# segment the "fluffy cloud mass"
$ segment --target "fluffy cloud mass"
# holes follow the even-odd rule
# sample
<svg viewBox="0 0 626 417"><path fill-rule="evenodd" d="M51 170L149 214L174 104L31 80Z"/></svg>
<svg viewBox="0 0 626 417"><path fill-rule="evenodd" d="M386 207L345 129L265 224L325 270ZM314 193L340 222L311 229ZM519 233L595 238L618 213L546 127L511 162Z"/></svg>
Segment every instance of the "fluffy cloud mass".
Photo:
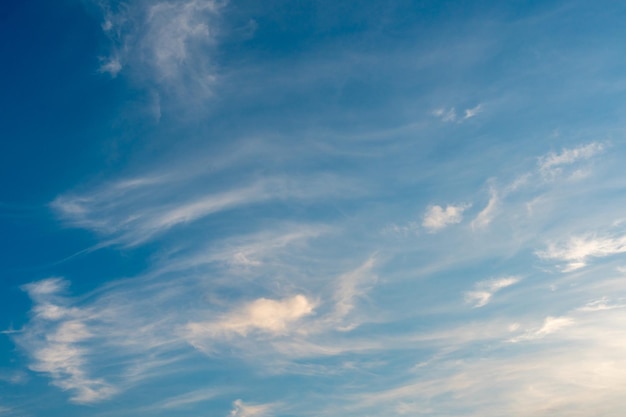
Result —
<svg viewBox="0 0 626 417"><path fill-rule="evenodd" d="M464 204L462 205L448 205L444 208L438 205L429 206L426 211L423 218L422 226L430 232L436 232L450 225L457 224L463 220L463 212L471 205Z"/></svg>

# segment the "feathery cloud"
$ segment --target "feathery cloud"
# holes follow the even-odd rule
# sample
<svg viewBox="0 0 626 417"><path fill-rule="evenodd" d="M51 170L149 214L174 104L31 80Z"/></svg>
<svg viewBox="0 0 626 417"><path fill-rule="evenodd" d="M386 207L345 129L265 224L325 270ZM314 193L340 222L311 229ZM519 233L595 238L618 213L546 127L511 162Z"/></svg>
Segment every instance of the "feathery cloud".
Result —
<svg viewBox="0 0 626 417"><path fill-rule="evenodd" d="M142 0L121 5L107 0L99 2L104 14L103 31L111 39L112 47L108 58L104 58L100 71L115 76L126 68L131 69L133 77L145 81L147 85L156 85L167 91L188 97L209 97L216 77L215 65L212 59L212 49L216 43L221 13L227 2L218 0L198 0L148 1Z"/></svg>
<svg viewBox="0 0 626 417"><path fill-rule="evenodd" d="M494 186L490 186L490 196L489 200L487 204L483 210L479 212L475 219L471 221L471 226L473 230L484 228L490 224L495 216L500 200L498 193Z"/></svg>
<svg viewBox="0 0 626 417"><path fill-rule="evenodd" d="M582 160L586 160L591 158L605 149L605 146L601 143L597 142L593 142L588 144L579 146L571 149L564 149L559 153L552 152L539 158L538 163L540 173L546 178L553 178L561 173L564 166L570 165Z"/></svg>
<svg viewBox="0 0 626 417"><path fill-rule="evenodd" d="M502 289L518 283L521 279L518 277L506 277L502 278L478 282L475 286L473 290L465 293L465 298L466 302L474 304L474 308L479 308L488 304L492 298L494 294Z"/></svg>
<svg viewBox="0 0 626 417"><path fill-rule="evenodd" d="M137 246L177 226L193 222L213 214L241 207L270 201L289 200L304 200L337 195L340 188L345 191L351 187L336 181L336 188L318 184L313 180L290 178L268 178L254 181L250 184L237 187L233 186L227 190L216 190L193 195L185 198L180 197L180 179L161 175L120 181L83 194L68 194L57 197L49 206L69 225L91 230L107 238L108 244L117 244L127 246ZM203 173L196 173L186 180L191 182L203 177Z"/></svg>
<svg viewBox="0 0 626 417"><path fill-rule="evenodd" d="M32 362L29 367L34 371L48 374L52 378L53 384L64 390L72 391L71 401L78 403L92 403L104 400L115 394L117 390L103 379L91 376L87 370L87 351L83 344L93 336L88 327L82 320L84 316L83 312L75 308L69 308L63 305L66 301L60 292L67 287L67 282L57 278L53 278L24 286L24 289L37 304L33 309L35 316L32 322L14 339L32 356Z"/></svg>
<svg viewBox="0 0 626 417"><path fill-rule="evenodd" d="M564 242L556 243L549 243L547 249L543 251L537 251L536 255L543 259L560 261L567 263L561 267L563 272L569 272L586 266L589 258L600 258L622 253L626 252L626 236L617 237L589 235L573 236Z"/></svg>
<svg viewBox="0 0 626 417"><path fill-rule="evenodd" d="M513 342L527 341L532 340L541 339L549 335L557 332L567 327L569 327L575 324L575 319L566 316L556 317L549 316L545 318L542 326L537 329L530 330L521 335L511 339L510 341Z"/></svg>

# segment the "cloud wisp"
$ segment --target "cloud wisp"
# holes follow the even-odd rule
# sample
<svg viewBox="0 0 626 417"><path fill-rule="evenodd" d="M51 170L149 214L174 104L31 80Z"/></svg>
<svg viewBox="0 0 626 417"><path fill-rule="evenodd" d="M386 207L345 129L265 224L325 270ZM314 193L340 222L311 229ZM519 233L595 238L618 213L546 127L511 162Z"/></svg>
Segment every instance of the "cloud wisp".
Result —
<svg viewBox="0 0 626 417"><path fill-rule="evenodd" d="M497 191L495 187L491 185L490 190L490 196L487 204L471 222L471 226L473 230L477 230L486 228L490 224L494 218L497 212L498 207L500 203L500 199Z"/></svg>
<svg viewBox="0 0 626 417"><path fill-rule="evenodd" d="M455 122L460 123L476 116L484 110L482 104L479 104L474 107L465 109L462 116L458 115L456 110L454 107L446 108L439 108L433 111L432 115L438 118L443 122L447 123L451 123Z"/></svg>
<svg viewBox="0 0 626 417"><path fill-rule="evenodd" d="M269 202L318 199L337 195L340 189L347 191L351 187L338 181L334 187L316 186L316 182L309 179L301 179L271 178L255 181L249 184L224 190L217 190L189 197L183 201L172 203L172 196L180 193L178 181L161 176L121 181L85 194L68 194L60 196L51 203L51 208L70 226L91 230L105 237L105 244L116 244L130 247L139 245L177 226L191 223L214 214L247 206Z"/></svg>
<svg viewBox="0 0 626 417"><path fill-rule="evenodd" d="M465 293L465 301L473 305L474 308L478 308L483 307L489 303L494 295L496 293L503 289L513 285L519 283L520 277L506 277L495 279L478 282L474 287L474 289Z"/></svg>
<svg viewBox="0 0 626 417"><path fill-rule="evenodd" d="M131 70L132 76L140 79L150 85L156 85L166 92L174 92L189 98L210 96L216 76L211 50L214 46L219 29L219 19L226 2L215 0L183 0L150 2L142 0L121 5L107 1L98 2L104 13L103 31L111 40L112 46L108 57L103 58L100 71L116 76L122 71Z"/></svg>
<svg viewBox="0 0 626 417"><path fill-rule="evenodd" d="M85 320L88 315L85 311L67 306L68 301L62 294L66 289L68 282L58 278L53 278L27 285L23 288L36 303L33 309L34 316L25 332L21 332L15 338L18 343L31 354L33 360L30 368L34 371L49 374L54 384L63 390L72 391L71 400L77 403L93 403L109 398L117 392L116 388L101 378L91 375L87 368L89 350L84 345L95 337Z"/></svg>
<svg viewBox="0 0 626 417"><path fill-rule="evenodd" d="M537 256L542 259L560 262L565 262L560 267L563 272L570 272L585 267L591 258L602 258L626 252L626 236L609 236L584 235L580 236L573 236L563 242L555 243L549 243L545 250L536 252Z"/></svg>
<svg viewBox="0 0 626 417"><path fill-rule="evenodd" d="M538 163L539 170L543 177L547 179L552 179L562 173L564 168L577 162L587 160L604 151L605 145L598 142L591 142L591 143L573 148L564 149L559 153L552 152L539 158Z"/></svg>

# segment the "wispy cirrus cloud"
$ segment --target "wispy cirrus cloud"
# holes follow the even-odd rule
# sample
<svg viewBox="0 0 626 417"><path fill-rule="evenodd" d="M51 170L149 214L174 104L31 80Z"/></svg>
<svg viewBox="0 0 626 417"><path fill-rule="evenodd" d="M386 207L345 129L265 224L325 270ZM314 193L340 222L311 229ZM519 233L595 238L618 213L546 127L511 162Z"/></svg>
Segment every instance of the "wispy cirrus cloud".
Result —
<svg viewBox="0 0 626 417"><path fill-rule="evenodd" d="M483 307L490 302L494 294L503 289L518 283L521 279L518 277L505 277L501 278L483 281L476 283L473 290L465 293L465 298L466 302L473 304L475 308Z"/></svg>
<svg viewBox="0 0 626 417"><path fill-rule="evenodd" d="M352 346L331 349L329 340L336 331L346 332L358 326L365 317L357 313L357 298L365 294L371 282L374 261L370 259L360 267L339 277L328 294L319 292L313 296L297 293L280 297L239 298L218 300L204 287L207 273L215 273L219 259L208 263L180 262L169 268L157 269L143 277L118 282L80 298L69 297L68 281L56 277L26 285L24 289L33 301L32 317L25 326L12 336L30 359L30 370L49 376L54 385L70 393L73 403L96 404L128 390L142 381L158 378L169 373L184 372L188 364L186 358L197 349L208 354L205 361L209 365L213 356L228 354L248 358L264 356L267 368L279 362L282 369L290 369L289 362L298 357L334 356L359 347ZM239 271L226 269L227 280L213 280L212 289L245 292L249 283L240 279ZM200 391L172 398L160 406L175 408L207 400L220 393ZM149 316L142 313L158 299L159 309ZM267 274L274 266L270 262L253 266ZM288 238L285 244L274 247L273 251L287 251L286 245L297 244ZM186 305L191 301L195 306L180 310L183 300ZM272 290L279 281L267 282L268 290ZM196 357L193 367L203 365ZM266 252L265 260L273 256Z"/></svg>
<svg viewBox="0 0 626 417"><path fill-rule="evenodd" d="M495 186L492 185L489 190L490 196L487 204L471 222L471 227L475 230L484 228L488 226L492 221L496 214L498 207L500 203L500 198L496 189Z"/></svg>
<svg viewBox="0 0 626 417"><path fill-rule="evenodd" d="M63 390L72 391L71 400L77 403L91 403L101 401L114 395L118 390L101 378L91 375L86 366L88 361L88 351L83 345L95 336L84 321L86 314L80 309L68 307L66 298L62 294L68 283L56 277L42 281L27 285L23 288L36 303L33 310L34 316L26 330L15 337L18 343L31 354L33 360L30 367L33 371L49 374L54 384Z"/></svg>
<svg viewBox="0 0 626 417"><path fill-rule="evenodd" d="M559 153L552 152L543 156L538 159L538 167L541 174L544 178L550 179L562 173L564 168L577 162L587 160L604 151L606 146L602 143L598 142L592 142L585 145L581 145L574 148L565 148Z"/></svg>
<svg viewBox="0 0 626 417"><path fill-rule="evenodd" d="M540 328L532 329L521 335L511 339L511 342L529 341L543 338L575 324L575 320L573 318L565 316L557 317L547 316Z"/></svg>
<svg viewBox="0 0 626 417"><path fill-rule="evenodd" d="M102 28L111 40L112 46L109 56L103 60L100 70L114 76L127 69L131 70L133 76L138 77L150 85L158 85L166 90L175 91L179 94L191 95L191 89L195 90L196 96L210 95L211 87L215 79L215 66L211 58L211 48L215 45L219 27L219 17L227 1L209 0L141 1L121 4L104 0L98 2L103 11L104 17Z"/></svg>
<svg viewBox="0 0 626 417"><path fill-rule="evenodd" d="M601 258L626 252L626 236L600 236L593 234L585 235L573 236L563 242L553 243L549 243L545 250L536 252L537 256L543 259L566 263L560 267L563 272L568 272L582 268L587 265L588 260L592 258Z"/></svg>
<svg viewBox="0 0 626 417"><path fill-rule="evenodd" d="M57 197L50 205L66 223L72 226L91 230L106 238L105 244L119 244L125 246L137 246L177 226L193 222L213 214L242 207L271 201L306 200L338 196L340 192L348 190L353 187L338 180L333 187L328 187L323 179L316 184L317 180L288 178L269 178L255 181L241 186L203 192L190 192L185 199L179 198L173 203L172 196L180 194L180 181L164 176L157 176L120 181L84 194L67 194Z"/></svg>

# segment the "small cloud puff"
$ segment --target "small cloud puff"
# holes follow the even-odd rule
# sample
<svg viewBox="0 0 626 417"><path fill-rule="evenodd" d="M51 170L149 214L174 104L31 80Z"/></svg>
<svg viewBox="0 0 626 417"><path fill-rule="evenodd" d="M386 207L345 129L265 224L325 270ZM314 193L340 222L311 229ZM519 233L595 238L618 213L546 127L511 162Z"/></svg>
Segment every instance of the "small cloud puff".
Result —
<svg viewBox="0 0 626 417"><path fill-rule="evenodd" d="M433 233L453 224L459 224L463 219L463 212L471 206L470 204L462 204L460 205L447 205L445 209L438 205L429 206L425 212L422 224L429 232Z"/></svg>
<svg viewBox="0 0 626 417"><path fill-rule="evenodd" d="M489 303L494 294L502 289L518 283L521 279L518 277L511 276L513 277L507 277L496 279L478 282L475 286L474 290L465 293L465 300L469 303L474 304L473 308L478 308L483 307Z"/></svg>

